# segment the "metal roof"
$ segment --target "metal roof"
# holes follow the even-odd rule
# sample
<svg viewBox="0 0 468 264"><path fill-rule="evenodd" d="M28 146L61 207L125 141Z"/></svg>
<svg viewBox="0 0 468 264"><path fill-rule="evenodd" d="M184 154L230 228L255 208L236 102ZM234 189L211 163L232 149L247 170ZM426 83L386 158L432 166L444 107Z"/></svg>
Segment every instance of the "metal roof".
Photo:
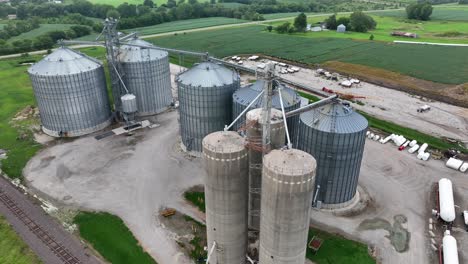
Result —
<svg viewBox="0 0 468 264"><path fill-rule="evenodd" d="M44 75L48 76L67 75L75 74L83 72L91 71L102 66L101 62L97 60L87 56L77 51L70 49L66 47L60 47L37 63L31 66L28 70L29 73L35 75Z"/></svg>
<svg viewBox="0 0 468 264"><path fill-rule="evenodd" d="M190 69L184 72L179 75L177 81L181 84L185 85L189 85L197 87L217 87L221 86L230 85L234 83L239 81L238 74L231 70L221 65L211 62L203 62L198 64L197 64Z"/></svg>
<svg viewBox="0 0 468 264"><path fill-rule="evenodd" d="M314 129L325 132L333 132L341 134L352 133L361 131L366 130L368 126L368 122L363 116L356 112L351 108L345 106L338 102L336 102L308 112L306 112L300 115L301 121ZM332 131L332 125L333 121L335 123L334 127L334 131Z"/></svg>
<svg viewBox="0 0 468 264"><path fill-rule="evenodd" d="M152 49L148 49L134 46L122 45L120 49L120 53L118 56L119 61L124 63L129 62L142 62L156 60L163 58L168 56L168 52L162 50ZM137 45L152 47L155 46L150 43L137 38L134 38L126 43Z"/></svg>
<svg viewBox="0 0 468 264"><path fill-rule="evenodd" d="M273 87L272 106L274 108L281 109L280 99L279 97L278 86L281 86L283 88L281 92L283 103L285 109L295 105L300 104L300 96L292 89L279 82L275 82ZM235 102L239 103L246 106L251 103L254 98L263 90L265 84L265 80L257 80L256 82L243 87L239 89L233 94L233 98ZM263 102L263 96L262 95L251 108L257 108L262 106Z"/></svg>

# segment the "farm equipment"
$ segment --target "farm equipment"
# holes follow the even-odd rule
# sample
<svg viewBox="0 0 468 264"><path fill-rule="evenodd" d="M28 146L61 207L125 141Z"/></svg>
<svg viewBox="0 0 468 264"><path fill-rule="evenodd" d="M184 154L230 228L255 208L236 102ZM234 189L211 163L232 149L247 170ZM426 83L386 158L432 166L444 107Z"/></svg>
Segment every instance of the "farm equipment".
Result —
<svg viewBox="0 0 468 264"><path fill-rule="evenodd" d="M332 94L336 93L331 89L324 87L323 86L322 91Z"/></svg>
<svg viewBox="0 0 468 264"><path fill-rule="evenodd" d="M167 208L163 210L162 210L160 214L161 216L168 217L174 215L176 212L176 210L171 208Z"/></svg>

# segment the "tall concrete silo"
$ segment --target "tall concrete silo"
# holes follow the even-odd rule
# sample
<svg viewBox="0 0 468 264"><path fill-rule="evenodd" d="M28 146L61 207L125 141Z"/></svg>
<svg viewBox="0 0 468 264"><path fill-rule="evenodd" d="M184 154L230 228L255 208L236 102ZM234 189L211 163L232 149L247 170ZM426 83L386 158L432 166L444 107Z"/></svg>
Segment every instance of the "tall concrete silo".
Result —
<svg viewBox="0 0 468 264"><path fill-rule="evenodd" d="M300 114L299 132L296 145L298 149L304 150L314 156L317 161L316 191L318 192L315 206L321 205L326 208L338 208L346 206L354 201L353 197L357 198L356 193L364 147L368 122L363 116L338 102Z"/></svg>
<svg viewBox="0 0 468 264"><path fill-rule="evenodd" d="M250 104L263 89L266 84L265 80L257 80L255 83L246 85L237 90L233 95L233 119L240 115L245 108ZM275 108L281 110L281 107L278 89L282 88L281 92L284 108L286 112L299 108L301 103L300 97L297 92L285 85L279 82L273 82L272 108ZM291 138L294 138L296 132L299 119L298 115L287 118L287 122L288 128ZM233 125L233 130L238 130L245 122L245 116L243 116ZM252 105L252 109L261 108L263 104L263 95Z"/></svg>
<svg viewBox="0 0 468 264"><path fill-rule="evenodd" d="M209 252L215 242L215 249L210 259L210 264L236 264L245 263L247 247L247 208L248 186L248 153L245 147L244 139L236 133L231 131L211 133L203 139L203 159L206 172L205 183L206 221L208 245Z"/></svg>
<svg viewBox="0 0 468 264"><path fill-rule="evenodd" d="M43 59L29 68L28 71L39 110L43 131L50 136L59 137L72 137L79 136L94 132L104 128L111 123L111 112L107 92L105 76L103 66L101 62L71 49L65 47L61 47L47 56Z"/></svg>
<svg viewBox="0 0 468 264"><path fill-rule="evenodd" d="M249 155L249 228L255 230L259 230L260 228L261 187L262 185L262 158L263 154L262 139L263 124L262 119L262 108L258 108L249 111L246 115L247 119L246 124L252 124L247 126L246 137L248 143ZM270 130L270 143L271 149L277 149L285 146L285 129L281 111L276 109L271 109Z"/></svg>
<svg viewBox="0 0 468 264"><path fill-rule="evenodd" d="M157 114L167 109L173 101L172 97L170 73L169 60L168 53L165 51L132 46L126 45L122 45L119 51L118 58L123 70L122 78L129 92L135 95L138 108L137 115L141 116ZM152 44L139 39L133 39L127 42L130 44L152 47Z"/></svg>
<svg viewBox="0 0 468 264"><path fill-rule="evenodd" d="M264 264L289 263L300 264L305 263L307 241L310 219L311 204L313 196L314 180L316 168L316 161L310 154L296 149L289 149L285 150L273 150L264 157L263 171L261 217L260 230L259 263Z"/></svg>
<svg viewBox="0 0 468 264"><path fill-rule="evenodd" d="M202 139L210 133L217 131L223 130L224 126L230 124L232 119L232 95L235 90L239 88L240 83L240 79L238 74L223 66L212 62L203 62L180 74L177 78L179 104L180 122L180 131L183 145L189 151L202 151Z"/></svg>

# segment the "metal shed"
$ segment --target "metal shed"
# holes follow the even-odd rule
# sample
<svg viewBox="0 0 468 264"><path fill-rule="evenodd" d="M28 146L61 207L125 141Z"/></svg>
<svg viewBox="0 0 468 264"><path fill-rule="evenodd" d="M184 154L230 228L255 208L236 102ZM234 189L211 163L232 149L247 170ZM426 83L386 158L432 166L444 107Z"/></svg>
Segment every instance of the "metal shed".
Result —
<svg viewBox="0 0 468 264"><path fill-rule="evenodd" d="M111 123L111 114L103 66L101 62L71 49L65 47L61 47L40 61L29 68L28 72L31 79L34 93L40 113L43 131L47 134L56 137L72 137L79 136L97 131L107 126Z"/></svg>
<svg viewBox="0 0 468 264"><path fill-rule="evenodd" d="M316 202L320 202L330 207L341 207L346 205L346 203L352 200L356 193L364 147L368 122L363 116L338 102L301 114L299 123L298 136L296 140L298 148L307 152L314 156L317 161L317 175L315 183L315 192L318 192Z"/></svg>
<svg viewBox="0 0 468 264"><path fill-rule="evenodd" d="M188 151L195 151L200 152L202 149L202 139L207 135L213 132L223 130L224 126L231 123L232 117L232 94L240 85L240 79L237 73L221 65L209 61L197 64L195 66L179 75L176 80L178 87L180 122L180 131L182 139L182 143Z"/></svg>
<svg viewBox="0 0 468 264"><path fill-rule="evenodd" d="M257 80L256 82L245 86L237 90L233 95L233 119L237 117L254 99L263 89L266 84L264 80ZM302 100L296 91L279 82L274 82L273 86L272 107L281 110L278 88L281 87L281 91L284 108L286 112L299 108ZM299 116L294 116L287 119L288 130L292 138L294 138L299 120ZM246 118L244 114L236 123L233 127L233 130L238 130L245 122ZM263 104L263 95L252 105L251 109L261 108Z"/></svg>
<svg viewBox="0 0 468 264"><path fill-rule="evenodd" d="M171 88L170 71L168 53L165 51L132 46L127 45L123 45L119 51L118 59L124 72L122 77L130 93L135 95L138 108L138 115L142 116L147 115L151 115L159 113L167 109L173 101L172 96ZM138 39L133 39L127 42L130 44L153 47L151 43Z"/></svg>
<svg viewBox="0 0 468 264"><path fill-rule="evenodd" d="M346 26L344 24L340 24L339 26L338 24L337 31L338 33L342 33L346 32Z"/></svg>

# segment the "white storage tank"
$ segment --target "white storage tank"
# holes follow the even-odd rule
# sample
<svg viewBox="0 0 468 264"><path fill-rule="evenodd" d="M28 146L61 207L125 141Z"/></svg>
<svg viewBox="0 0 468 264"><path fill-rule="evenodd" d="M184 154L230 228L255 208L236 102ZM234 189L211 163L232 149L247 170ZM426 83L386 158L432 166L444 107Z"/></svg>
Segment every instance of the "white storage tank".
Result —
<svg viewBox="0 0 468 264"><path fill-rule="evenodd" d="M419 147L419 145L417 144L415 145L408 150L409 153L411 154L417 151Z"/></svg>
<svg viewBox="0 0 468 264"><path fill-rule="evenodd" d="M128 114L132 113L136 113L138 110L136 99L135 95L131 94L125 94L125 95L121 97L122 106L122 110L123 112Z"/></svg>
<svg viewBox="0 0 468 264"><path fill-rule="evenodd" d="M427 150L428 145L429 144L425 143L419 148L418 153L425 152L426 148Z"/></svg>
<svg viewBox="0 0 468 264"><path fill-rule="evenodd" d="M455 211L453 194L452 183L449 179L443 178L439 180L439 213L442 220L449 223L454 221L456 216Z"/></svg>
<svg viewBox="0 0 468 264"><path fill-rule="evenodd" d="M442 244L443 250L443 263L446 264L459 264L458 253L457 243L456 239L452 236L451 237L450 232L451 231L447 230L444 235Z"/></svg>
<svg viewBox="0 0 468 264"><path fill-rule="evenodd" d="M463 161L458 159L452 158L448 158L450 159L446 162L446 166L455 170L461 169L459 168L463 165Z"/></svg>

